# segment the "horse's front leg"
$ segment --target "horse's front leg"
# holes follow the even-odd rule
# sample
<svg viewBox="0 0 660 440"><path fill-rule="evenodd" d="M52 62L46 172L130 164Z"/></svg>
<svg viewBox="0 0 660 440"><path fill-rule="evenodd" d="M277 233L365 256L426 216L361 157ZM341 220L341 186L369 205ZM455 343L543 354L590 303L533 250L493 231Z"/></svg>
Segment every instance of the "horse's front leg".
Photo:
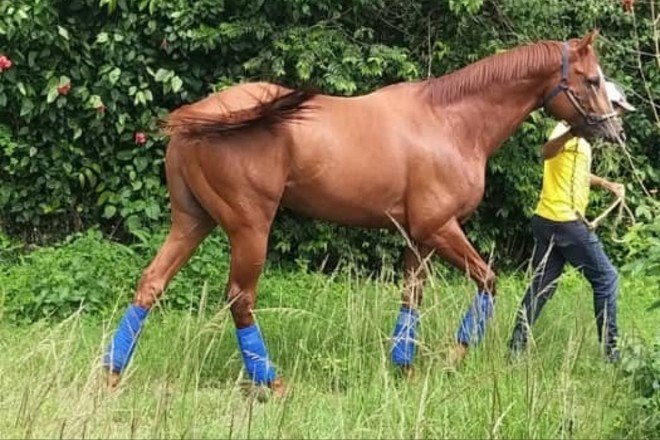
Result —
<svg viewBox="0 0 660 440"><path fill-rule="evenodd" d="M456 345L451 355L450 362L453 367L457 366L467 354L469 346L479 343L483 339L488 321L493 314L494 298L496 291L496 276L489 266L474 248L462 230L457 220L453 219L446 224L426 240L426 244L433 247L441 257L459 269L465 272L478 285L478 291L470 307L463 317L456 335Z"/></svg>
<svg viewBox="0 0 660 440"><path fill-rule="evenodd" d="M412 374L412 365L416 349L416 331L419 320L419 309L423 295L423 285L427 275L427 259L431 251L430 247L418 246L415 250L409 247L404 250L404 288L402 296L402 305L394 328L391 359L394 364L400 367L407 376Z"/></svg>
<svg viewBox="0 0 660 440"><path fill-rule="evenodd" d="M270 360L260 329L254 319L253 311L256 300L256 290L259 277L266 259L268 234L268 228L257 228L252 227L240 229L229 236L231 248L231 262L229 278L226 290L226 295L235 324L237 339L247 373L254 384L269 386L277 397L283 396L285 389L284 381L277 378L276 371Z"/></svg>

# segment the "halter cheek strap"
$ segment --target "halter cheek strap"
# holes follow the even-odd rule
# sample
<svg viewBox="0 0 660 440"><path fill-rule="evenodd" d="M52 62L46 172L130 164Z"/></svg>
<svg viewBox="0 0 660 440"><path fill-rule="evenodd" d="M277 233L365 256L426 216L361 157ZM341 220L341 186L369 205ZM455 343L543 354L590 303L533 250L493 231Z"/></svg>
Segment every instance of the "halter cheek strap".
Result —
<svg viewBox="0 0 660 440"><path fill-rule="evenodd" d="M541 103L541 107L546 107L549 102L557 96L561 92L566 92L569 88L568 80L569 62L569 49L568 42L563 42L562 59L562 77L559 83L552 90L549 94L544 97Z"/></svg>

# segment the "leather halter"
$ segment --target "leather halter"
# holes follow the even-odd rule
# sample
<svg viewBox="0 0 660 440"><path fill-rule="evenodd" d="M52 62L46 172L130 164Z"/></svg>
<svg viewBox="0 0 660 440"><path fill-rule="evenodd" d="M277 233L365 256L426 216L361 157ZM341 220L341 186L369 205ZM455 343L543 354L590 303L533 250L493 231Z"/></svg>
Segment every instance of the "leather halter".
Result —
<svg viewBox="0 0 660 440"><path fill-rule="evenodd" d="M543 99L540 106L547 109L549 102L556 97L560 93L565 93L569 101L577 112L581 115L586 125L598 125L619 115L615 112L606 113L602 115L587 111L580 103L578 98L570 87L568 82L569 64L569 47L568 42L564 42L562 53L562 77L560 81Z"/></svg>

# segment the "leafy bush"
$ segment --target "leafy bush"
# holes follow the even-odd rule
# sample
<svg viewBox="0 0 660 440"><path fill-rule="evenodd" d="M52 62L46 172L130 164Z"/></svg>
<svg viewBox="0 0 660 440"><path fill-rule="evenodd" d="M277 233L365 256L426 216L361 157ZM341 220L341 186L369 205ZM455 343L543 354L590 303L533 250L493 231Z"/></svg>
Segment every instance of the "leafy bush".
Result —
<svg viewBox="0 0 660 440"><path fill-rule="evenodd" d="M635 390L638 396L633 402L634 409L624 422L624 430L620 433L620 438L656 438L660 430L660 336L658 336L653 344L646 345L638 341L627 346L623 360L622 371L631 378Z"/></svg>
<svg viewBox="0 0 660 440"><path fill-rule="evenodd" d="M163 174L164 139L158 134L156 120L169 110L221 88L246 80L272 80L289 86L312 85L329 94L349 95L363 93L393 82L443 74L503 48L542 38L561 39L579 35L598 24L604 35L601 52L605 70L636 94L631 98L641 111L627 118L636 177L621 152L612 161L601 160L609 176L628 181L632 207L647 203L635 181L642 179L650 189L658 186L658 117L652 106L660 86L660 78L655 60L642 54L654 53L653 20L648 2L638 2L634 16L623 11L617 3L592 0L547 3L542 9L533 0L411 2L399 0L309 0L235 1L197 0L128 2L124 0L7 0L0 3L0 55L4 57L0 77L0 227L32 242L49 242L97 224L106 233L126 241L132 232L156 230L167 220L167 200ZM472 240L485 252L494 246L497 257L515 260L528 255L530 244L528 221L540 187L540 166L536 154L547 119L537 113L488 164L486 198L468 228ZM358 260L374 265L397 258L399 238L393 233L347 231L336 226L303 220L285 213L277 219L272 247L275 258L292 262L299 257L317 262L329 255L335 261L347 248L358 249ZM595 211L607 201L599 198L593 207Z"/></svg>
<svg viewBox="0 0 660 440"><path fill-rule="evenodd" d="M660 215L657 215L650 223L640 223L632 227L624 238L624 242L628 251L626 256L627 264L621 269L635 276L644 276L655 277L660 284Z"/></svg>
<svg viewBox="0 0 660 440"><path fill-rule="evenodd" d="M130 301L142 271L153 257L157 248L164 239L164 232L147 236L142 235L139 242L129 246L106 240L99 230L90 230L82 234L74 234L56 246L45 247L14 257L15 263L0 265L0 316L4 315L15 321L29 322L41 319L63 319L80 308L91 314L105 313L117 306L122 307ZM205 280L213 280L212 291L223 292L228 270L228 248L224 235L216 234L209 238L192 260L171 284L163 302L179 308L195 307L199 300L201 291ZM0 257L7 248L4 242L0 241Z"/></svg>

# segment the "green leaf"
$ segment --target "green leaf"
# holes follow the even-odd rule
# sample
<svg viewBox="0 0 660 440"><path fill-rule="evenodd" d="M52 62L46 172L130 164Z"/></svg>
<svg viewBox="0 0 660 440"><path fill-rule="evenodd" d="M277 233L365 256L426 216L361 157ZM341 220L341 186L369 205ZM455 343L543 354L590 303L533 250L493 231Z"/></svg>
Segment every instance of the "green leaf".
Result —
<svg viewBox="0 0 660 440"><path fill-rule="evenodd" d="M159 68L156 73L154 79L158 82L163 82L171 73L171 71L161 68Z"/></svg>
<svg viewBox="0 0 660 440"><path fill-rule="evenodd" d="M109 199L112 194L112 193L108 191L104 191L99 197L97 201L97 206L100 206L105 204L108 199L109 201Z"/></svg>
<svg viewBox="0 0 660 440"><path fill-rule="evenodd" d="M136 169L137 172L140 173L144 171L148 166L148 160L144 157L136 157L133 162L134 162Z"/></svg>
<svg viewBox="0 0 660 440"><path fill-rule="evenodd" d="M68 31L63 27L58 25L57 27L58 29L58 34L67 40L69 40L70 39Z"/></svg>
<svg viewBox="0 0 660 440"><path fill-rule="evenodd" d="M172 91L175 93L179 92L179 91L183 85L183 82L180 77L176 76L175 75L172 79L171 83Z"/></svg>
<svg viewBox="0 0 660 440"><path fill-rule="evenodd" d="M117 210L116 206L112 205L106 205L104 209L103 216L103 217L107 219L111 218L116 214Z"/></svg>
<svg viewBox="0 0 660 440"><path fill-rule="evenodd" d="M98 95L91 95L88 100L88 106L89 108L93 108L95 109L100 107L103 103L101 97Z"/></svg>
<svg viewBox="0 0 660 440"><path fill-rule="evenodd" d="M57 98L59 95L59 91L58 93L57 87L53 87L55 88L51 88L48 92L47 99L47 103L50 104L54 102Z"/></svg>
<svg viewBox="0 0 660 440"><path fill-rule="evenodd" d="M22 117L27 115L31 113L34 108L34 105L32 100L28 99L24 99L23 98L20 112L20 116Z"/></svg>
<svg viewBox="0 0 660 440"><path fill-rule="evenodd" d="M98 34L96 39L96 43L102 44L108 42L109 38L108 34L106 32L102 32Z"/></svg>
<svg viewBox="0 0 660 440"><path fill-rule="evenodd" d="M132 232L134 232L141 229L142 226L141 221L139 217L135 215L130 215L126 220L126 225L128 230Z"/></svg>
<svg viewBox="0 0 660 440"><path fill-rule="evenodd" d="M28 66L32 68L35 64L35 60L38 54L36 51L30 51L28 55Z"/></svg>
<svg viewBox="0 0 660 440"><path fill-rule="evenodd" d="M128 151L124 150L125 151L121 151L116 154L117 159L124 161L132 159L134 154L133 153L132 151Z"/></svg>
<svg viewBox="0 0 660 440"><path fill-rule="evenodd" d="M111 84L113 85L117 83L121 76L122 70L116 67L110 71L108 75L108 79Z"/></svg>
<svg viewBox="0 0 660 440"><path fill-rule="evenodd" d="M153 220L157 220L159 217L161 212L160 207L156 204L150 204L145 207L145 213L147 217Z"/></svg>

